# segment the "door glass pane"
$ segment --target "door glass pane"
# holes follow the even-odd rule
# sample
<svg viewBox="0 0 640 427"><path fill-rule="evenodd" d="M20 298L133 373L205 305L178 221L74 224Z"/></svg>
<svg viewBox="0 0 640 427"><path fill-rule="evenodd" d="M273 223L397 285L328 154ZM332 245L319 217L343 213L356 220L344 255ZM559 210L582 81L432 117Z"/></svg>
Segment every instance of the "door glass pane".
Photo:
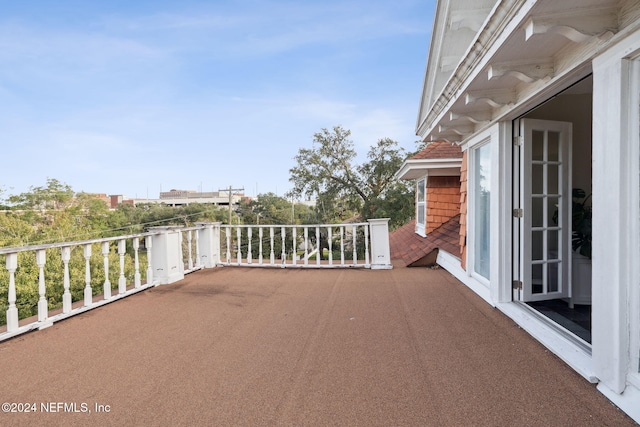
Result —
<svg viewBox="0 0 640 427"><path fill-rule="evenodd" d="M545 131L540 131L532 130L532 160L535 161L537 160L540 161L544 160L544 137Z"/></svg>
<svg viewBox="0 0 640 427"><path fill-rule="evenodd" d="M560 204L559 206L560 201L559 197L547 197L546 218L546 227L560 227L562 226L561 222L561 218L559 208L560 210Z"/></svg>
<svg viewBox="0 0 640 427"><path fill-rule="evenodd" d="M425 181L426 180L422 179L418 181L417 186L417 201L420 202L424 202L425 200Z"/></svg>
<svg viewBox="0 0 640 427"><path fill-rule="evenodd" d="M560 166L556 164L547 164L547 194L553 194L551 195L559 194L558 189L559 181L559 176Z"/></svg>
<svg viewBox="0 0 640 427"><path fill-rule="evenodd" d="M548 230L547 233L547 260L555 260L559 259L559 251L558 253L559 245L559 232L556 230Z"/></svg>
<svg viewBox="0 0 640 427"><path fill-rule="evenodd" d="M474 224L474 271L487 279L490 279L490 194L491 168L490 145L486 144L474 150L473 174L474 196L473 204Z"/></svg>
<svg viewBox="0 0 640 427"><path fill-rule="evenodd" d="M531 242L531 246L532 248L531 253L531 257L533 261L538 260L543 260L543 235L544 231L540 230L541 231L532 231L531 236L532 237Z"/></svg>
<svg viewBox="0 0 640 427"><path fill-rule="evenodd" d="M534 294L539 294L543 292L543 285L542 287L543 282L542 277L543 279L543 264L533 264L532 267L532 278L531 276L532 292Z"/></svg>
<svg viewBox="0 0 640 427"><path fill-rule="evenodd" d="M532 197L532 217L531 219L532 223L532 227L542 227L543 225L544 207L543 209L544 203L543 205L544 199L541 197Z"/></svg>
<svg viewBox="0 0 640 427"><path fill-rule="evenodd" d="M544 187L543 170L544 167L543 164L532 164L532 194L543 194Z"/></svg>
<svg viewBox="0 0 640 427"><path fill-rule="evenodd" d="M547 161L560 161L559 144L559 139L560 135L559 132L549 131L547 134L548 154Z"/></svg>
<svg viewBox="0 0 640 427"><path fill-rule="evenodd" d="M547 292L557 292L559 287L559 263L548 263L547 266L548 275L547 282Z"/></svg>

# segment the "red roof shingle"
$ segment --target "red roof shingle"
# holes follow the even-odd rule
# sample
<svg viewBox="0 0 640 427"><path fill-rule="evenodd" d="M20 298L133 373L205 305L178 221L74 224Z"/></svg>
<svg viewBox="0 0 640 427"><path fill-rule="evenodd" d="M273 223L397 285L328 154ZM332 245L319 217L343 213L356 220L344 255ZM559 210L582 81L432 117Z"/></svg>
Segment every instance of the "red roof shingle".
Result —
<svg viewBox="0 0 640 427"><path fill-rule="evenodd" d="M459 235L460 225L460 214L456 216L428 234L426 238L415 233L415 220L397 229L390 233L390 244L391 258L394 260L402 260L406 266L423 265L418 262L432 254L436 249L442 249L455 256L460 257Z"/></svg>
<svg viewBox="0 0 640 427"><path fill-rule="evenodd" d="M447 142L440 142L436 141L430 143L421 151L412 157L410 159L435 159L458 158L462 158L462 151L460 147L456 144L451 143Z"/></svg>

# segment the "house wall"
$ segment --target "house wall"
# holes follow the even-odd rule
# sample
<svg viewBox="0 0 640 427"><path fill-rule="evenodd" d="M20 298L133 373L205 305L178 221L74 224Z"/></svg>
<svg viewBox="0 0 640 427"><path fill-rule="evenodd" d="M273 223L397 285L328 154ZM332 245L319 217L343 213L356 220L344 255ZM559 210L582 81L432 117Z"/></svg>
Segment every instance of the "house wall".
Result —
<svg viewBox="0 0 640 427"><path fill-rule="evenodd" d="M460 178L457 176L431 176L427 178L426 193L426 204L427 208L426 225L426 233L428 234L460 213Z"/></svg>

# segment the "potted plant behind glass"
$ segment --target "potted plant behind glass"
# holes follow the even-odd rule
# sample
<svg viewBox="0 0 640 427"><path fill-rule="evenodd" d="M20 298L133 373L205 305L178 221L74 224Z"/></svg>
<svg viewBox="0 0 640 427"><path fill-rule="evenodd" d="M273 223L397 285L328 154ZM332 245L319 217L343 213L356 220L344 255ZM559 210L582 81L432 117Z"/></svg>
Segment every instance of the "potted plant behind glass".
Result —
<svg viewBox="0 0 640 427"><path fill-rule="evenodd" d="M585 205L591 196L586 196L584 189L574 188L572 192L572 250L590 259L592 256L592 206Z"/></svg>

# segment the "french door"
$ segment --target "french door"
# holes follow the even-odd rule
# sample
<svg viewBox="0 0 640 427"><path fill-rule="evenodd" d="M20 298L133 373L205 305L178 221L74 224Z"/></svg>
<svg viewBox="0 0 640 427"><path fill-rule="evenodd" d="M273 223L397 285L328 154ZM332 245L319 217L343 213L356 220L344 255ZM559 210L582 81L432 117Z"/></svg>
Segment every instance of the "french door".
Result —
<svg viewBox="0 0 640 427"><path fill-rule="evenodd" d="M514 248L514 270L518 291L514 293L514 298L526 302L570 297L570 236L571 228L570 219L571 199L570 184L572 123L530 119L520 119L518 124L520 136L514 152L514 173L520 174L514 180L515 193L514 226L515 243Z"/></svg>

